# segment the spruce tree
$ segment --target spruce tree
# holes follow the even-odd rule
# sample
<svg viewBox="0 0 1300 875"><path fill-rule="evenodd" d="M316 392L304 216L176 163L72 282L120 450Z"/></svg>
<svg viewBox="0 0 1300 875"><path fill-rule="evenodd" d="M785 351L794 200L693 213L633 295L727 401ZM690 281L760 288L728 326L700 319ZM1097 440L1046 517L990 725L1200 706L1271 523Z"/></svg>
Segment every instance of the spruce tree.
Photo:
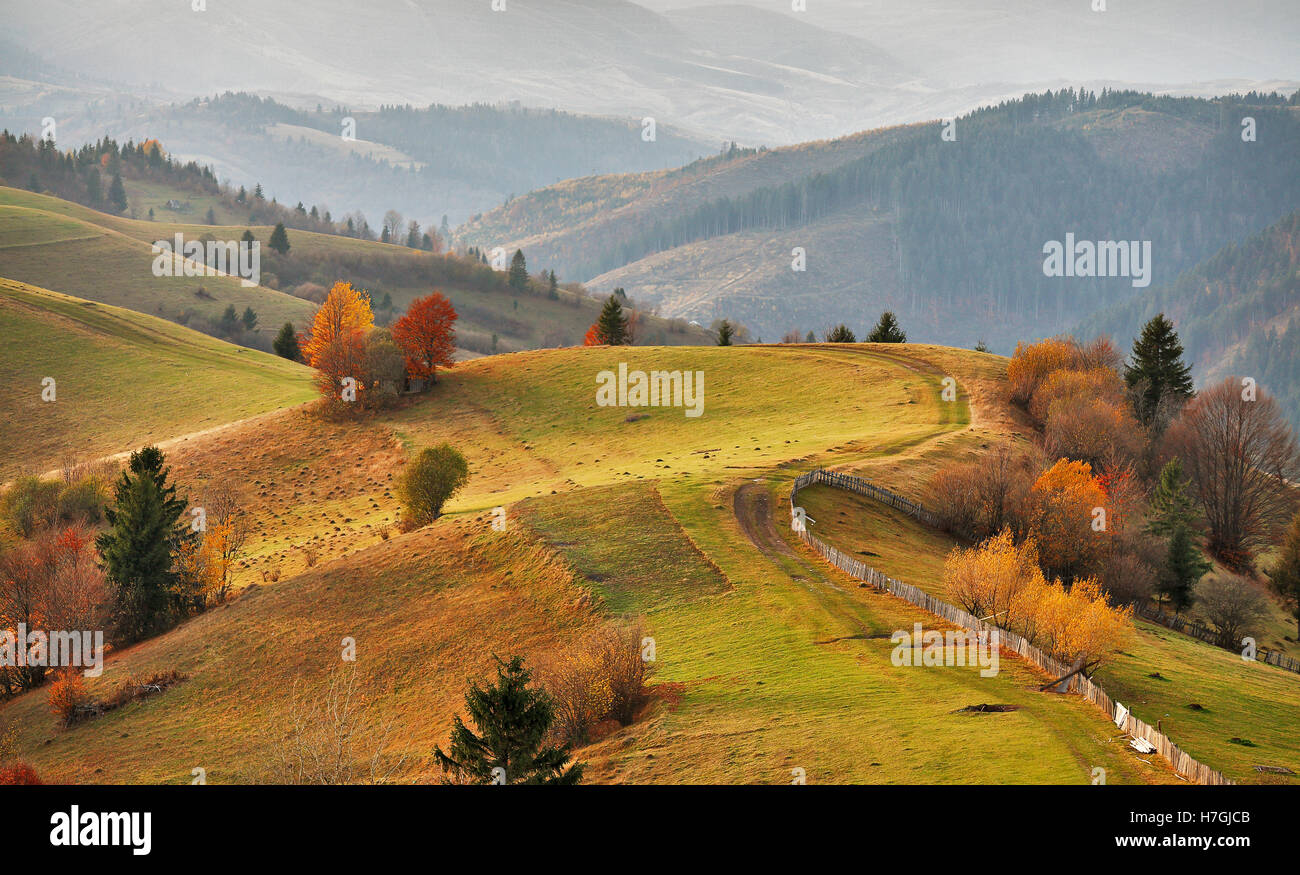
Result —
<svg viewBox="0 0 1300 875"><path fill-rule="evenodd" d="M273 342L273 351L278 355L292 361L299 361L301 355L296 334L292 322L285 322Z"/></svg>
<svg viewBox="0 0 1300 875"><path fill-rule="evenodd" d="M124 212L128 206L128 201L120 173L115 173L112 179L109 191L109 202L115 212L120 213Z"/></svg>
<svg viewBox="0 0 1300 875"><path fill-rule="evenodd" d="M241 241L245 243L252 243L256 241L255 237L251 231L246 229L241 236Z"/></svg>
<svg viewBox="0 0 1300 875"><path fill-rule="evenodd" d="M1193 393L1193 384L1190 367L1183 361L1183 346L1172 324L1161 312L1147 322L1134 343L1131 360L1125 367L1125 380L1134 395L1135 411L1142 422L1149 425L1155 422L1162 408L1171 403L1178 403L1191 397Z"/></svg>
<svg viewBox="0 0 1300 875"><path fill-rule="evenodd" d="M286 254L290 249L290 245L284 223L277 223L271 235L268 243L269 247L282 255Z"/></svg>
<svg viewBox="0 0 1300 875"><path fill-rule="evenodd" d="M627 318L623 313L621 304L615 295L611 295L606 301L596 323L597 337L600 343L611 345L623 345L628 343L627 332Z"/></svg>
<svg viewBox="0 0 1300 875"><path fill-rule="evenodd" d="M856 338L853 332L845 325L841 323L826 333L825 338L825 342L834 343L856 343Z"/></svg>
<svg viewBox="0 0 1300 875"><path fill-rule="evenodd" d="M219 330L224 337L233 337L238 331L240 326L239 316L234 305L230 304L223 313L219 325Z"/></svg>
<svg viewBox="0 0 1300 875"><path fill-rule="evenodd" d="M180 519L187 503L176 497L175 487L167 482L169 473L162 452L151 446L131 454L127 469L116 484L113 504L105 508L105 516L110 529L97 537L96 545L102 557L110 591L111 605L118 632L127 641L135 641L160 628L188 602L187 594L183 592L173 561L174 551L190 536Z"/></svg>
<svg viewBox="0 0 1300 875"><path fill-rule="evenodd" d="M734 330L730 323L724 319L718 324L717 331L717 345L722 346L731 346L734 335Z"/></svg>
<svg viewBox="0 0 1300 875"><path fill-rule="evenodd" d="M497 657L497 683L486 688L473 684L465 696L465 704L477 732L467 727L459 715L455 715L448 753L435 746L434 759L444 771L463 781L476 784L518 784L571 785L580 782L585 764L575 763L565 768L572 754L567 746L543 746L554 717L553 702L544 689L530 687L531 674L524 668L522 657L515 656L507 663Z"/></svg>
<svg viewBox="0 0 1300 875"><path fill-rule="evenodd" d="M250 332L256 329L258 318L257 313L249 305L243 313L241 321L245 330Z"/></svg>
<svg viewBox="0 0 1300 875"><path fill-rule="evenodd" d="M1162 468L1158 482L1150 502L1149 517L1146 528L1148 532L1163 537L1170 537L1178 527L1190 528L1196 517L1195 503L1187 492L1187 481L1184 476L1180 460L1175 456Z"/></svg>
<svg viewBox="0 0 1300 875"><path fill-rule="evenodd" d="M521 249L517 249L512 259L508 275L508 285L517 291L526 291L528 286L528 275L526 261Z"/></svg>
<svg viewBox="0 0 1300 875"><path fill-rule="evenodd" d="M884 311L877 324L866 338L866 342L887 343L906 343L906 334L900 328L895 314L891 311Z"/></svg>
<svg viewBox="0 0 1300 875"><path fill-rule="evenodd" d="M1196 584L1212 566L1204 558L1193 542L1190 529L1184 525L1174 529L1169 541L1165 564L1158 585L1159 592L1171 602L1176 612L1181 612L1192 606Z"/></svg>
<svg viewBox="0 0 1300 875"><path fill-rule="evenodd" d="M1283 542L1281 552L1276 563L1268 573L1272 587L1290 609L1297 622L1297 640L1300 640L1300 512L1293 519Z"/></svg>

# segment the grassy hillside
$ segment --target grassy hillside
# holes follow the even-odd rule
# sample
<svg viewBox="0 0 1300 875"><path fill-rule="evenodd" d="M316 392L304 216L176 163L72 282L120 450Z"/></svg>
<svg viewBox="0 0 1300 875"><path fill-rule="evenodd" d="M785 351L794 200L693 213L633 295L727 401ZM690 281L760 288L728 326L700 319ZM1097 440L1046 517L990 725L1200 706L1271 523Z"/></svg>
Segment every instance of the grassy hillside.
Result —
<svg viewBox="0 0 1300 875"><path fill-rule="evenodd" d="M158 318L0 278L0 374L13 405L0 420L0 442L6 449L0 459L0 482L22 472L41 472L53 469L69 458L84 460L197 431L307 401L312 395L308 369L283 359L216 340ZM42 379L55 378L56 400L42 401Z"/></svg>
<svg viewBox="0 0 1300 875"><path fill-rule="evenodd" d="M459 313L458 344L479 353L579 344L599 312L600 302L573 288L561 288L553 299L538 286L527 294L509 288L503 274L468 258L438 256L396 245L297 230L289 230L290 254L281 257L266 246L272 227L248 227L261 243L262 286L248 288L228 277L153 277L150 243L181 233L185 239L239 239L246 227L164 221L174 213L158 209L154 223L107 214L64 200L0 185L0 275L179 322L215 322L231 303L240 314L249 305L259 314L259 331L269 337L286 321L305 329L317 304L288 293L308 282L326 288L341 278L369 291L376 304L387 294L394 307L383 318L396 318L414 299L439 289L451 300ZM712 342L705 331L644 314L644 342L675 344ZM155 200L176 197L202 215L193 197L155 185L149 196Z"/></svg>
<svg viewBox="0 0 1300 875"><path fill-rule="evenodd" d="M0 718L18 726L20 751L43 772L86 781L187 781L193 766L206 767L209 781L245 780L263 768L283 726L294 681L319 689L345 635L358 639L358 664L377 714L395 719L395 747L408 756L402 780L434 779L428 752L443 739L467 679L484 676L492 652L518 652L540 660L610 616L640 616L657 645L657 698L634 725L599 736L581 752L596 781L788 783L797 767L814 783L1087 782L1098 765L1113 783L1173 781L1161 764L1145 764L1113 737L1111 725L1077 698L1037 693L1035 673L1011 659L990 679L973 668L897 668L890 663L890 632L932 619L898 600L867 591L803 551L789 531L781 500L795 471L851 460L912 462L970 444L999 414L983 405L1000 366L996 357L924 347L575 348L492 357L458 365L420 402L370 421L325 424L301 411L285 411L179 444L168 453L176 479L188 490L219 476L241 485L255 535L238 575L239 600L112 657L97 690L146 670L177 669L190 677L168 693L66 731L55 728L40 690L0 706ZM469 484L438 523L403 536L388 529L398 512L391 483L406 453L444 439L463 449L472 464ZM675 408L603 408L594 403L596 374L621 362L638 367L703 370L706 404L698 420ZM964 392L956 403L940 400L940 379L957 374ZM958 709L983 702L1016 705L1004 714L964 714ZM486 510L506 506L506 532L492 532Z"/></svg>

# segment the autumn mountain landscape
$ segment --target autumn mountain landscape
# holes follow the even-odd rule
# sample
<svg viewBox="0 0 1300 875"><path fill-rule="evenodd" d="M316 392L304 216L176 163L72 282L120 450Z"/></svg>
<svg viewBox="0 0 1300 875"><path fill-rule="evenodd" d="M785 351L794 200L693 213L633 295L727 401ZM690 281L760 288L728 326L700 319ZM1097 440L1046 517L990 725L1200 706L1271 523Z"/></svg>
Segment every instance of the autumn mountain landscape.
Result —
<svg viewBox="0 0 1300 875"><path fill-rule="evenodd" d="M618 813L646 805L656 822L726 807L762 830L894 818L899 847L927 841L978 808L1010 822L982 836L1051 847L1067 823L1088 851L1280 848L1300 768L1300 210L1300 16L1290 4L1023 2L493 0L298 4L238 0L51 3L7 6L0 52L0 730L0 789L22 814L18 852L164 858L193 852L190 823L243 813L224 853L244 854L280 820L304 858L362 847L353 837L385 829L416 842L427 816L451 837L519 821L565 836L579 824L603 843L640 842ZM503 802L496 785L580 785Z"/></svg>

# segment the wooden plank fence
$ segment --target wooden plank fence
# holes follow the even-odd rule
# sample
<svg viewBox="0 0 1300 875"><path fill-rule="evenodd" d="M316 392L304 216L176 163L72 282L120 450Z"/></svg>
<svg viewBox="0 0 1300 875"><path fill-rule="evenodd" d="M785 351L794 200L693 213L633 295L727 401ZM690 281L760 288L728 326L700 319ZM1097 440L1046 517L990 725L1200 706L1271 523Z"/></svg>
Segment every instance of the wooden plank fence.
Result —
<svg viewBox="0 0 1300 875"><path fill-rule="evenodd" d="M1168 614L1157 608L1140 604L1134 606L1136 614L1185 635L1197 638L1209 644L1234 652L1238 652L1234 646L1225 646L1218 633L1199 622L1191 622L1179 616ZM1259 661L1293 672L1300 673L1300 661L1279 652L1261 649L1256 651L1255 658Z"/></svg>
<svg viewBox="0 0 1300 875"><path fill-rule="evenodd" d="M854 577L905 600L960 627L979 633L997 631L1001 639L1003 649L1014 651L1023 659L1054 677L1066 675L1070 669L1020 636L984 621L913 586L892 578L813 536L805 525L799 536L811 548L827 561ZM1129 736L1146 740L1172 765L1178 774L1195 783L1209 785L1227 785L1233 783L1220 772L1210 768L1183 751L1166 736L1125 710L1125 717L1118 727ZM797 476L790 494L792 519L799 490L812 483L827 485L875 498L930 525L934 525L935 515L920 505L861 478L820 469ZM1076 692L1095 705L1114 723L1121 707L1098 685L1081 675L1075 675L1067 682L1066 691Z"/></svg>

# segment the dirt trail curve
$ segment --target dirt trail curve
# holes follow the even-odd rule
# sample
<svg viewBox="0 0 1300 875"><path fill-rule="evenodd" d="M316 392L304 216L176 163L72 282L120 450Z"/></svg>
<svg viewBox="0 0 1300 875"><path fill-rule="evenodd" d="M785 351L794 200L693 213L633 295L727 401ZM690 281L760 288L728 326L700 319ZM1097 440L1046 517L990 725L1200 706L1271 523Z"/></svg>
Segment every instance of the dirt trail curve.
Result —
<svg viewBox="0 0 1300 875"><path fill-rule="evenodd" d="M769 560L779 561L778 556L794 561L807 572L809 578L840 593L846 592L843 588L830 580L806 557L793 550L777 531L772 512L770 493L761 482L749 481L742 484L735 492L733 500L733 511L740 527L752 544ZM798 581L805 578L793 577Z"/></svg>

